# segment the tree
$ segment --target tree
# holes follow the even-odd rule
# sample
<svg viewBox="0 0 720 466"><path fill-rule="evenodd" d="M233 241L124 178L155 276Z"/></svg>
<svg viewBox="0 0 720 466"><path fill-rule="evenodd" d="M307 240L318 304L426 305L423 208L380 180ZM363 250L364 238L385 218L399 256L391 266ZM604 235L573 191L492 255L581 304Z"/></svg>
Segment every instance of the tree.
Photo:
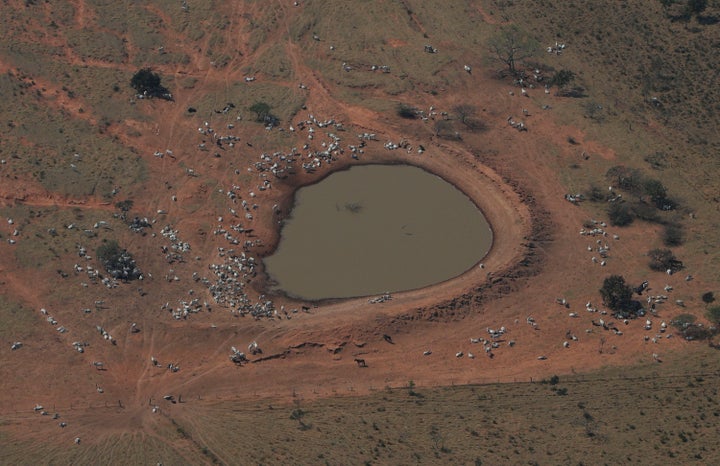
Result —
<svg viewBox="0 0 720 466"><path fill-rule="evenodd" d="M678 246L683 243L682 232L682 226L677 223L669 223L665 225L663 233L663 242L665 246Z"/></svg>
<svg viewBox="0 0 720 466"><path fill-rule="evenodd" d="M511 25L506 27L501 28L499 32L490 39L488 44L490 51L496 59L507 65L510 73L516 75L517 73L516 64L521 62L525 59L533 56L538 47L537 41L522 31L515 25Z"/></svg>
<svg viewBox="0 0 720 466"><path fill-rule="evenodd" d="M172 95L167 88L162 85L160 76L149 68L143 68L134 74L130 83L133 88L140 94L149 98L156 97L168 100L172 100Z"/></svg>
<svg viewBox="0 0 720 466"><path fill-rule="evenodd" d="M549 84L563 88L569 84L575 79L575 75L572 71L563 69L557 72L552 78Z"/></svg>
<svg viewBox="0 0 720 466"><path fill-rule="evenodd" d="M649 250L648 255L650 258L649 266L652 270L659 271L664 271L669 270L672 272L679 270L683 268L683 264L681 261L677 260L671 250L667 249L658 249Z"/></svg>
<svg viewBox="0 0 720 466"><path fill-rule="evenodd" d="M633 292L632 288L626 284L624 277L617 275L612 275L604 279L603 287L599 290L605 305L614 311L626 311L633 310L635 307L632 300Z"/></svg>
<svg viewBox="0 0 720 466"><path fill-rule="evenodd" d="M133 200L128 199L126 200L120 201L115 204L115 207L122 211L123 212L127 212L133 208L134 202Z"/></svg>
<svg viewBox="0 0 720 466"><path fill-rule="evenodd" d="M124 249L120 248L119 244L114 240L110 240L100 246L96 252L96 256L108 273L112 275L115 279L130 280L137 279L142 275L131 255Z"/></svg>
<svg viewBox="0 0 720 466"><path fill-rule="evenodd" d="M256 121L261 122L267 125L275 125L280 121L277 117L271 113L271 106L264 102L260 101L252 105L252 106L248 109L256 114Z"/></svg>
<svg viewBox="0 0 720 466"><path fill-rule="evenodd" d="M441 138L453 140L459 140L460 138L459 133L454 130L452 122L448 120L441 119L436 121L434 125L434 130L436 137Z"/></svg>
<svg viewBox="0 0 720 466"><path fill-rule="evenodd" d="M697 318L692 314L684 313L679 315L671 321L671 325L672 325L679 330L683 330L690 326L694 324Z"/></svg>
<svg viewBox="0 0 720 466"><path fill-rule="evenodd" d="M400 103L397 107L396 111L398 115L402 118L409 119L416 119L418 116L418 110L414 107L404 103Z"/></svg>
<svg viewBox="0 0 720 466"><path fill-rule="evenodd" d="M667 190L663 184L659 180L653 179L646 179L643 183L643 189L646 195L649 196L656 208L667 210L666 206L671 206L672 203L667 199Z"/></svg>
<svg viewBox="0 0 720 466"><path fill-rule="evenodd" d="M634 219L633 213L630 209L625 203L619 202L614 202L609 205L607 213L611 224L615 226L626 226L632 223Z"/></svg>
<svg viewBox="0 0 720 466"><path fill-rule="evenodd" d="M634 168L630 168L620 165L610 168L606 173L606 177L616 186L621 189L637 194L642 187L642 182L643 178L640 170Z"/></svg>
<svg viewBox="0 0 720 466"><path fill-rule="evenodd" d="M715 301L714 293L711 291L709 291L705 293L701 297L704 303L709 304Z"/></svg>
<svg viewBox="0 0 720 466"><path fill-rule="evenodd" d="M462 104L454 107L453 111L457 116L460 122L470 131L482 130L486 129L485 123L476 117L477 108L475 106L467 104Z"/></svg>

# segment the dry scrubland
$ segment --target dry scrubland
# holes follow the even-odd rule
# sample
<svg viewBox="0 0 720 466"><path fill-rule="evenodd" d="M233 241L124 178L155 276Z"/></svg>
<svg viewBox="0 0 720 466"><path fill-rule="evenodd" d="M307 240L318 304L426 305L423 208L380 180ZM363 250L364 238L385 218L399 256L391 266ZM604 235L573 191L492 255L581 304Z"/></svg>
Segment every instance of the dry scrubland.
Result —
<svg viewBox="0 0 720 466"><path fill-rule="evenodd" d="M718 463L718 352L703 342L686 342L670 327L656 345L642 338L655 336L659 323L689 312L707 325L702 292L720 292L720 218L717 50L719 6L713 0L700 18L674 19L678 5L665 9L660 2L430 1L319 2L189 1L185 12L178 1L122 2L83 0L52 2L9 0L0 5L0 126L0 374L0 463L7 464L439 464L591 464ZM473 270L450 282L398 295L389 303L369 306L366 299L311 304L273 296L277 308L310 308L287 319L238 317L214 302L199 277L211 277L208 267L226 260L217 247L241 249L214 235L221 215L255 230L248 253L259 259L277 240L272 205L288 206L292 188L353 162L347 153L309 175L304 170L262 193L255 165L262 153L287 152L308 142L306 133L287 129L309 115L343 122L342 145L357 144L356 133L376 133L359 162L409 162L431 169L472 194L506 195L496 214L480 202L501 237L482 271ZM617 236L604 269L590 261L589 240L576 234L590 218L608 221L605 202L568 203L562 195L608 186L607 170L621 164L662 182L677 209L644 213L656 219L607 229ZM671 301L659 306L652 333L643 330L640 319L622 327L623 337L592 327L584 302L599 304L603 277L619 272L635 285L648 278L654 295L672 283ZM527 69L539 68L547 79L561 69L572 71L583 98L560 97L538 85L523 96L488 50L488 41L511 23L537 41ZM113 239L133 254L146 279L106 288L84 270L101 264L78 256L80 245L93 257L98 247ZM672 277L648 269L647 250L663 246L662 231L666 223L680 224L683 244L671 248L686 268ZM158 72L175 101L136 98L128 83L143 66ZM500 349L492 360L466 342L504 324L517 345ZM231 345L243 347L256 338L270 358L236 368L228 359ZM268 103L285 131L265 130L248 108L259 100ZM231 219L228 190L258 206L253 220ZM196 297L213 305L178 321L162 305L178 307ZM397 105L448 113L448 120L400 119ZM130 231L116 203L131 200L127 214L157 221L141 233ZM168 263L166 224L192 247ZM240 137L236 145L220 147L198 127ZM414 152L384 150L383 142L409 140ZM246 286L251 300L261 300L261 275ZM150 357L181 366L177 374L151 364ZM507 116L526 121L527 133L508 127ZM555 298L566 297L579 318L573 320ZM543 51L557 41L568 45L561 56ZM98 324L115 337L115 346L97 334ZM59 322L51 327L39 311L43 306ZM455 358L456 351L477 351L478 359ZM182 404L161 400L167 394L184 395ZM75 351L72 341L89 341L84 353ZM470 119L463 124L457 108L469 107ZM529 314L540 323L537 332L524 322ZM638 194L623 192L625 198L639 206ZM569 331L580 339L563 349ZM364 358L370 367L356 368L354 357ZM95 370L92 361L104 361L108 370ZM50 416L31 411L40 402ZM423 51L426 43L439 49L435 55ZM389 74L369 69L389 65ZM317 147L327 132L317 129Z"/></svg>

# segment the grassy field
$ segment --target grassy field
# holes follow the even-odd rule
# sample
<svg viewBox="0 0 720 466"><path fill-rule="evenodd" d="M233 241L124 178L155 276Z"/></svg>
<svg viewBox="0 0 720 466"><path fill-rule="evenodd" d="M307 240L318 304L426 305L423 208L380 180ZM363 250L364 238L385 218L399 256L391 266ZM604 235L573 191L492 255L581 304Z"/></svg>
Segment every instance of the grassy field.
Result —
<svg viewBox="0 0 720 466"><path fill-rule="evenodd" d="M150 428L151 434L119 434L105 438L91 438L74 449L18 440L6 434L0 458L5 464L38 463L52 457L55 464L99 463L116 464L159 462L175 464L607 464L654 464L665 461L687 464L713 464L720 460L720 450L715 442L720 414L717 395L719 374L716 351L699 345L686 353L671 356L661 363L643 364L620 369L609 368L587 374L556 377L525 383L417 388L410 380L405 388L384 388L369 396L339 395L331 399L306 400L299 394L290 402L264 398L251 402L190 400L174 408ZM5 417L5 428L13 425L12 417Z"/></svg>
<svg viewBox="0 0 720 466"><path fill-rule="evenodd" d="M658 365L645 365L618 370L610 368L591 374L550 379L541 382L420 389L409 384L407 388L387 389L366 397L342 396L331 400L307 401L297 398L292 405L277 405L269 399L250 405L235 405L228 403L194 409L189 405L176 421L190 432L198 432L198 440L224 462L232 464L523 464L648 464L664 461L675 461L685 464L712 464L720 458L720 451L714 443L720 412L716 395L719 374L714 350L702 349ZM232 442L237 432L243 432L246 442ZM248 450L246 441L255 446Z"/></svg>

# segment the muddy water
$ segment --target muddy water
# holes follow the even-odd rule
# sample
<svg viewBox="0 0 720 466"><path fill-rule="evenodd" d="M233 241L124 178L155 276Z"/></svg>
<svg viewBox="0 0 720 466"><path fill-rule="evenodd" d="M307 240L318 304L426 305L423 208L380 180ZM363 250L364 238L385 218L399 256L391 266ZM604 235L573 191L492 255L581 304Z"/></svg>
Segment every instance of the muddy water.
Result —
<svg viewBox="0 0 720 466"><path fill-rule="evenodd" d="M404 165L367 165L332 174L317 184L297 190L294 209L282 228L279 246L273 255L265 258L264 263L274 291L280 290L291 296L313 300L371 295L419 288L458 276L482 259L489 249L492 241L492 232L485 218L469 198L453 186L438 177L418 168Z"/></svg>

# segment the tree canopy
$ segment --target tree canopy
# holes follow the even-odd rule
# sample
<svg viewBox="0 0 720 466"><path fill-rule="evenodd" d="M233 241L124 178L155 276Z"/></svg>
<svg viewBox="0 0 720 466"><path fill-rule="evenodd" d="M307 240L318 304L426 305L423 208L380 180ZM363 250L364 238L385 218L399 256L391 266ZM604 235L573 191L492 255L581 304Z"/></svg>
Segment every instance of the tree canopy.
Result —
<svg viewBox="0 0 720 466"><path fill-rule="evenodd" d="M100 246L96 252L98 259L109 274L114 278L128 281L139 278L142 275L133 258L126 250L121 248L116 240L110 240Z"/></svg>
<svg viewBox="0 0 720 466"><path fill-rule="evenodd" d="M614 311L629 311L634 309L634 305L632 300L633 292L632 288L626 284L624 277L619 275L612 275L604 279L602 288L599 290L605 305Z"/></svg>
<svg viewBox="0 0 720 466"><path fill-rule="evenodd" d="M134 74L131 80L130 84L139 94L150 98L155 97L161 98L167 100L172 100L172 95L167 88L162 85L160 76L149 68L143 68Z"/></svg>
<svg viewBox="0 0 720 466"><path fill-rule="evenodd" d="M560 87L558 88L563 88L572 82L575 78L575 73L569 70L562 69L553 76L551 80L551 84Z"/></svg>
<svg viewBox="0 0 720 466"><path fill-rule="evenodd" d="M252 106L248 109L256 114L256 121L261 122L267 125L275 125L280 121L277 117L271 113L271 106L265 102L260 101L252 105Z"/></svg>
<svg viewBox="0 0 720 466"><path fill-rule="evenodd" d="M658 248L649 251L648 256L650 259L648 266L653 270L658 271L664 271L669 270L673 272L683 269L683 262L677 259L671 250Z"/></svg>
<svg viewBox="0 0 720 466"><path fill-rule="evenodd" d="M515 25L510 25L503 28L490 39L488 43L490 51L496 59L506 64L509 70L513 75L517 73L516 64L534 55L539 47L537 41L521 30Z"/></svg>

